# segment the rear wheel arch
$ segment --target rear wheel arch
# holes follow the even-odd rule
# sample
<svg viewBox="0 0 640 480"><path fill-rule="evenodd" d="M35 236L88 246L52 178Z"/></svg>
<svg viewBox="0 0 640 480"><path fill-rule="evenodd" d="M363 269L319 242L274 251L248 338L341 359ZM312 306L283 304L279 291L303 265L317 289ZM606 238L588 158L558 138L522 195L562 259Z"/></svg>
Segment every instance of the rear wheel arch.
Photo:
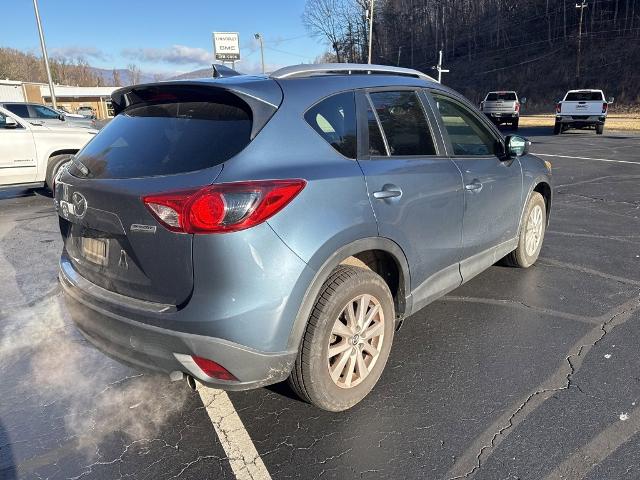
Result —
<svg viewBox="0 0 640 480"><path fill-rule="evenodd" d="M339 265L349 265L362 267L372 270L383 278L389 287L394 297L396 312L399 316L403 316L411 311L410 296L410 275L408 262L400 246L391 240L383 237L371 237L354 241L336 250L322 265L318 270L306 292L293 325L288 342L288 351L298 351L310 315L317 297L325 282Z"/></svg>

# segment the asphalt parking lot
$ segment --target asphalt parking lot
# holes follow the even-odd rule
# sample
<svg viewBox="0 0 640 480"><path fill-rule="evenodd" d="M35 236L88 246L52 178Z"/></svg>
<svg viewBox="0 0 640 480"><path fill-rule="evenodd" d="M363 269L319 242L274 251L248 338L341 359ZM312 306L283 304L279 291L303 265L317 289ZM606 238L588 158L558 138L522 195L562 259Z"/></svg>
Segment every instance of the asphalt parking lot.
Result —
<svg viewBox="0 0 640 480"><path fill-rule="evenodd" d="M534 143L531 150L554 164L555 195L551 221L539 262L527 271L495 266L407 320L397 335L387 368L375 390L352 410L338 414L323 412L297 400L284 384L248 392L225 393L208 389L191 392L184 383L131 370L98 353L73 329L62 305L55 272L61 243L51 199L39 191L0 193L0 478L99 479L312 478L541 479L545 478L640 479L640 186L640 135L606 131L603 136L577 131L554 137L548 129L521 129Z"/></svg>

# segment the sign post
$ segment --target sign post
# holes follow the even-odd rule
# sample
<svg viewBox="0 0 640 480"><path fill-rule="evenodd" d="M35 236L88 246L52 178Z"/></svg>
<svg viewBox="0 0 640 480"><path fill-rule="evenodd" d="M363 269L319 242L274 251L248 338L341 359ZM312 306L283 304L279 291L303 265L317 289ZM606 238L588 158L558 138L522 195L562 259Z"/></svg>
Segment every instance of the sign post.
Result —
<svg viewBox="0 0 640 480"><path fill-rule="evenodd" d="M235 69L235 61L240 60L239 36L238 32L213 32L213 37L215 60L223 62L231 62Z"/></svg>

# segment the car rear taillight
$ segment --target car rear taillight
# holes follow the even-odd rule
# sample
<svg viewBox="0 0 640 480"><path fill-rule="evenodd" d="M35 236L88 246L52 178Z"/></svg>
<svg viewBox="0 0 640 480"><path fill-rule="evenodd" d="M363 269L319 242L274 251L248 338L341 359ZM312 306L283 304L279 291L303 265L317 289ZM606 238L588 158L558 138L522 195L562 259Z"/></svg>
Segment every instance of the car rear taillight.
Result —
<svg viewBox="0 0 640 480"><path fill-rule="evenodd" d="M191 355L193 360L207 376L218 379L223 380L228 380L237 381L237 378L227 370L221 365L211 360L193 355Z"/></svg>
<svg viewBox="0 0 640 480"><path fill-rule="evenodd" d="M557 103L556 108L556 112L557 114L561 113L561 103Z"/></svg>
<svg viewBox="0 0 640 480"><path fill-rule="evenodd" d="M516 102L515 107L515 111L517 114L520 110L520 103Z"/></svg>
<svg viewBox="0 0 640 480"><path fill-rule="evenodd" d="M285 207L305 187L306 181L299 179L277 180L240 182L212 185L192 190L148 195L143 197L143 202L158 221L169 230L182 233L218 233L239 231L258 225L272 216Z"/></svg>
<svg viewBox="0 0 640 480"><path fill-rule="evenodd" d="M604 102L602 108L602 114L607 113L608 107L608 103Z"/></svg>

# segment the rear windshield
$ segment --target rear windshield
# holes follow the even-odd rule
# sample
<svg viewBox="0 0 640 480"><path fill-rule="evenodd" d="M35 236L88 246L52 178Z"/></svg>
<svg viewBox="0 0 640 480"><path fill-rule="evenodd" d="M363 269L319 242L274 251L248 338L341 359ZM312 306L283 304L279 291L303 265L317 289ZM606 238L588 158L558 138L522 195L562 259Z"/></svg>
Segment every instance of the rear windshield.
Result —
<svg viewBox="0 0 640 480"><path fill-rule="evenodd" d="M492 92L487 95L486 101L494 101L501 100L510 101L514 101L516 100L516 96L515 92Z"/></svg>
<svg viewBox="0 0 640 480"><path fill-rule="evenodd" d="M600 92L569 92L566 97L564 101L603 101L603 94Z"/></svg>
<svg viewBox="0 0 640 480"><path fill-rule="evenodd" d="M94 178L128 178L179 174L208 168L223 163L244 149L250 141L252 118L250 107L236 96L225 92L207 93L190 91L168 92L163 91L136 97L138 101L126 109L103 128L100 132L76 157L89 170L86 176L73 163L69 170L72 175Z"/></svg>

